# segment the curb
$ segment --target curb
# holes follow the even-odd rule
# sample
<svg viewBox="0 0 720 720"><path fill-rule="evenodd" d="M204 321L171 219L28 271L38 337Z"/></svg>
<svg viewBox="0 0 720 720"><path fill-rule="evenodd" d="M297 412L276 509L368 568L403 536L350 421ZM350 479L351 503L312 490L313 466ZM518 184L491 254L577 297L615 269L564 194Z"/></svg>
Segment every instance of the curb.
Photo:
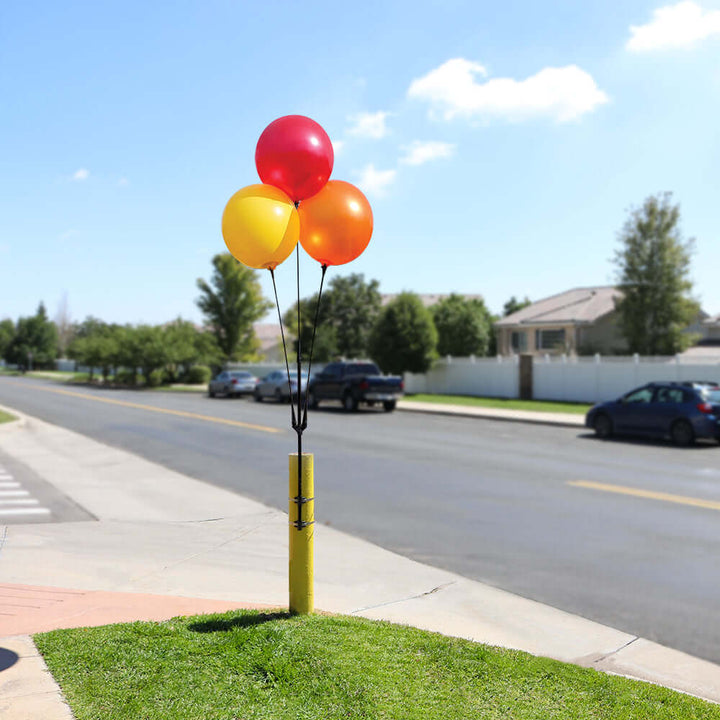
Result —
<svg viewBox="0 0 720 720"><path fill-rule="evenodd" d="M419 407L413 407L409 404L398 404L396 409L400 411L451 416L458 416L472 418L480 420L496 420L508 422L537 424L549 426L557 426L575 428L585 428L584 419L574 422L560 418L552 418L541 416L503 414L506 412L510 413L513 411L494 411L489 409L485 412L479 408L473 410L465 409L461 406L444 407L439 404L437 408ZM522 411L529 413L533 411Z"/></svg>

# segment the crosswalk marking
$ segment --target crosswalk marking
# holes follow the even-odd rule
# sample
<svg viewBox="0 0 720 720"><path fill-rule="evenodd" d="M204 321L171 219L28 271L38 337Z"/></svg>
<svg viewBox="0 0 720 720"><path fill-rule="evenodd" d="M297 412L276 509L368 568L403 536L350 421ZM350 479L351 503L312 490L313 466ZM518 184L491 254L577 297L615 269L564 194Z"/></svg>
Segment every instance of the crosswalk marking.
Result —
<svg viewBox="0 0 720 720"><path fill-rule="evenodd" d="M51 514L50 509L40 506L40 501L32 496L30 492L22 488L21 484L4 468L0 467L0 518L13 517L21 518L35 516L46 516Z"/></svg>
<svg viewBox="0 0 720 720"><path fill-rule="evenodd" d="M46 508L5 508L0 506L0 516L8 516L17 515L21 516L30 515L48 515L51 511Z"/></svg>

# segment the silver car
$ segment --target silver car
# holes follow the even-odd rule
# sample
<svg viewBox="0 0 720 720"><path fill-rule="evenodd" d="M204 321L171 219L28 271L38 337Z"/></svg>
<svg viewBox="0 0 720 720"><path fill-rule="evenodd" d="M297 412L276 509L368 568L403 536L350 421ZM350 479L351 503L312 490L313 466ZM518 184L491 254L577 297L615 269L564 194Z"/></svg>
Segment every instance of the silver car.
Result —
<svg viewBox="0 0 720 720"><path fill-rule="evenodd" d="M249 395L254 392L258 379L249 372L243 371L224 371L211 380L208 387L208 394L211 398L219 394L231 397L238 397L244 395Z"/></svg>
<svg viewBox="0 0 720 720"><path fill-rule="evenodd" d="M297 399L298 384L297 381L298 375L296 371L290 371L290 388L288 384L288 375L286 371L277 370L272 372L264 378L258 381L253 394L256 401L260 402L267 398L271 398L281 402L287 402L290 398ZM301 390L304 394L307 386L307 374L303 373L302 377Z"/></svg>

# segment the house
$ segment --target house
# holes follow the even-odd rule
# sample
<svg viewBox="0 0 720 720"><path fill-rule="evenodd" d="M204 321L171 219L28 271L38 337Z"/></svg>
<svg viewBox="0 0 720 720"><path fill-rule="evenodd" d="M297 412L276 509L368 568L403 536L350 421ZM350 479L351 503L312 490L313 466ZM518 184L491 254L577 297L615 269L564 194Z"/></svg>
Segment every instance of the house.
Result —
<svg viewBox="0 0 720 720"><path fill-rule="evenodd" d="M265 362L284 362L284 357L282 341L281 329L279 324L271 324L255 323L253 326L255 336L259 343L258 354L263 357ZM286 340L289 344L289 350L292 350L292 339L286 335Z"/></svg>
<svg viewBox="0 0 720 720"><path fill-rule="evenodd" d="M534 354L588 354L595 353L608 354L621 352L628 347L619 329L615 300L623 296L620 290L612 286L576 288L541 300L503 318L495 323L498 353L504 355L527 353Z"/></svg>

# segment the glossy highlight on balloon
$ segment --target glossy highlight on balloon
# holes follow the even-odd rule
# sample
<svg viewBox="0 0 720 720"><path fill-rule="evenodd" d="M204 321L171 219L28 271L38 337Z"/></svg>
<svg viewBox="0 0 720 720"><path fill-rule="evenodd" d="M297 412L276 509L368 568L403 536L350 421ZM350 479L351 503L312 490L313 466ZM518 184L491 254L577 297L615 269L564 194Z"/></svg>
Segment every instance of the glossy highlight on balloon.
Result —
<svg viewBox="0 0 720 720"><path fill-rule="evenodd" d="M222 218L222 232L227 248L234 257L247 266L258 269L273 269L287 258L296 246L299 238L299 215L294 203L282 190L270 185L254 184L241 189L232 196L225 207Z"/></svg>
<svg viewBox="0 0 720 720"><path fill-rule="evenodd" d="M256 149L255 158L257 170L260 178L263 182L280 188L296 203L314 195L324 187L331 175L334 161L334 153L331 141L324 129L312 119L298 115L289 115L277 119L268 125L260 137Z"/></svg>
<svg viewBox="0 0 720 720"><path fill-rule="evenodd" d="M299 205L300 229L300 242L307 253L323 265L341 265L356 259L366 248L372 235L373 227L373 216L369 202L360 190L350 183L335 180L329 181L319 193Z"/></svg>

